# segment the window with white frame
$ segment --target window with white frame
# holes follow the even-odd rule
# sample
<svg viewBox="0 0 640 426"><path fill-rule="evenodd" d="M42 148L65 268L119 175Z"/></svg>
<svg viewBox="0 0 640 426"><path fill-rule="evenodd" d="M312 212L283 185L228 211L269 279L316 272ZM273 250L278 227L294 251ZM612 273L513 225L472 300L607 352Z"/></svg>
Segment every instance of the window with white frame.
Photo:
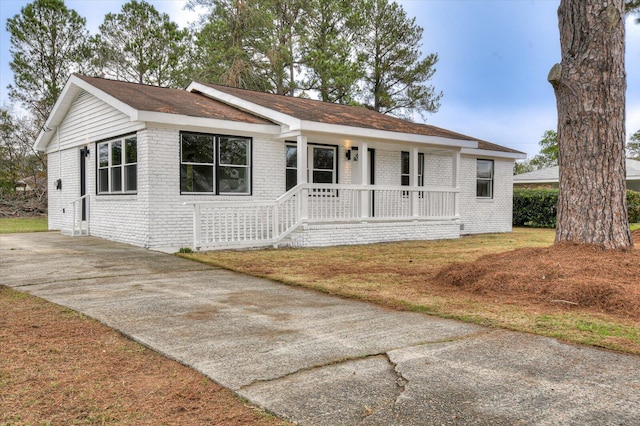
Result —
<svg viewBox="0 0 640 426"><path fill-rule="evenodd" d="M494 160L477 159L477 190L476 194L478 198L485 198L489 199L493 198L493 190L494 168Z"/></svg>
<svg viewBox="0 0 640 426"><path fill-rule="evenodd" d="M251 191L251 138L186 132L181 132L180 137L180 185L181 193L186 194L250 195Z"/></svg>
<svg viewBox="0 0 640 426"><path fill-rule="evenodd" d="M288 143L285 145L286 167L286 189L287 191L296 186L297 182L297 145Z"/></svg>
<svg viewBox="0 0 640 426"><path fill-rule="evenodd" d="M401 186L411 186L410 167L411 165L410 152L402 151L401 154ZM418 153L418 186L424 186L424 153Z"/></svg>
<svg viewBox="0 0 640 426"><path fill-rule="evenodd" d="M337 172L337 146L329 145L320 145L308 144L308 158L309 182L314 183L337 183L338 179ZM297 145L293 143L287 143L285 146L286 168L286 190L293 188L297 183Z"/></svg>
<svg viewBox="0 0 640 426"><path fill-rule="evenodd" d="M337 183L336 162L336 155L337 147L333 146L309 146L309 152L310 156L309 160L311 172L311 182L316 183Z"/></svg>
<svg viewBox="0 0 640 426"><path fill-rule="evenodd" d="M137 139L135 135L131 135L116 139L97 143L97 194L116 194L137 193Z"/></svg>

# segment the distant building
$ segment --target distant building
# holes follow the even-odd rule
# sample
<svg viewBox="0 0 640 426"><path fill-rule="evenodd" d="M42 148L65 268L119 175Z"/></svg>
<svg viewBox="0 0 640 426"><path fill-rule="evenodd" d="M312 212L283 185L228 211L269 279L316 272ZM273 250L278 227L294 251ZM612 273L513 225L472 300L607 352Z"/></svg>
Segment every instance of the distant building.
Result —
<svg viewBox="0 0 640 426"><path fill-rule="evenodd" d="M559 167L555 166L513 176L514 188L558 188L559 176ZM626 169L627 189L640 192L640 161L626 159Z"/></svg>

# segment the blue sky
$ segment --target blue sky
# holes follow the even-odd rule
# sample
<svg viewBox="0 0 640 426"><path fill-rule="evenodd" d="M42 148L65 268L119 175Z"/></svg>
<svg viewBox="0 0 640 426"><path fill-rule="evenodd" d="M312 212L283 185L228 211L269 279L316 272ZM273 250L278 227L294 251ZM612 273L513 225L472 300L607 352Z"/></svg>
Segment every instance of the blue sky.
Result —
<svg viewBox="0 0 640 426"><path fill-rule="evenodd" d="M549 70L553 64L560 61L559 36L556 11L560 0L404 0L399 2L424 30L422 50L424 54L435 52L440 56L432 83L444 93L440 111L428 117L428 123L520 150L534 156L539 150L538 143L544 131L556 128L556 104L552 88L546 79ZM630 16L627 20L627 135L640 129L640 27ZM8 103L6 86L11 83L13 77L9 68L9 37L6 31L6 20L17 14L28 1L0 0L0 19L2 23L0 35L0 104ZM119 12L124 0L67 0L65 4L87 19L87 28L94 35L107 12ZM175 22L184 27L197 18L197 14L182 10L186 1L149 0L159 11L168 13Z"/></svg>

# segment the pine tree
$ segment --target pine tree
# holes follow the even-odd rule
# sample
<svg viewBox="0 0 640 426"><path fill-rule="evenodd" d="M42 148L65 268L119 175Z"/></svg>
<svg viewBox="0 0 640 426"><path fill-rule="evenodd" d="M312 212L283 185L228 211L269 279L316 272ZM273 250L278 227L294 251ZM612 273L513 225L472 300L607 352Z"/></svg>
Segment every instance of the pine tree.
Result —
<svg viewBox="0 0 640 426"><path fill-rule="evenodd" d="M187 59L191 42L188 30L179 28L166 13L160 13L151 5L145 1L132 0L123 5L120 14L108 13L99 28L99 34L92 38L92 44L95 54L93 63L98 73L114 79L170 87L183 87L188 76L186 70L189 63Z"/></svg>
<svg viewBox="0 0 640 426"><path fill-rule="evenodd" d="M366 104L375 111L402 116L409 118L415 111L421 114L437 112L442 93L436 93L435 87L427 84L436 71L435 66L438 60L437 54L433 53L420 60L423 29L417 25L414 18L410 19L402 8L397 3L386 0L363 0L359 5L360 18L363 26L363 37L358 49L364 54L366 67L366 76L364 80L365 91L364 95Z"/></svg>
<svg viewBox="0 0 640 426"><path fill-rule="evenodd" d="M558 11L562 61L550 70L549 79L556 94L558 114L558 140L560 172L556 242L571 242L595 244L607 249L628 249L633 247L627 216L625 174L625 99L626 79L624 65L624 0L561 0Z"/></svg>
<svg viewBox="0 0 640 426"><path fill-rule="evenodd" d="M9 95L12 100L17 101L34 114L34 118L42 124L47 117L70 75L75 72L83 72L88 64L89 52L87 47L88 33L85 27L85 20L74 11L67 8L62 0L37 0L22 8L21 13L7 20L7 29L10 34L10 53L12 58L10 67L14 75L14 83L9 86Z"/></svg>

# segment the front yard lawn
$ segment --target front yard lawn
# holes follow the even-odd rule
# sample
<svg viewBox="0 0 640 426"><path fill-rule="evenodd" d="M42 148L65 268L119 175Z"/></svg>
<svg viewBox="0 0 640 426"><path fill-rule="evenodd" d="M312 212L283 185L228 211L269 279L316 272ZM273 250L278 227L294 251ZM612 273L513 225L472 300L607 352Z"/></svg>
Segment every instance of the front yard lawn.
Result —
<svg viewBox="0 0 640 426"><path fill-rule="evenodd" d="M410 242L307 249L277 249L192 253L181 256L244 273L341 296L361 299L396 309L410 310L487 325L560 338L569 341L594 345L640 354L640 250L607 252L590 248L586 250L574 245L553 246L554 229L518 228L513 233L469 236L454 240ZM635 230L636 244L640 244L640 233Z"/></svg>
<svg viewBox="0 0 640 426"><path fill-rule="evenodd" d="M7 233L34 232L48 231L48 224L47 217L24 217L10 218L0 218L0 234Z"/></svg>

